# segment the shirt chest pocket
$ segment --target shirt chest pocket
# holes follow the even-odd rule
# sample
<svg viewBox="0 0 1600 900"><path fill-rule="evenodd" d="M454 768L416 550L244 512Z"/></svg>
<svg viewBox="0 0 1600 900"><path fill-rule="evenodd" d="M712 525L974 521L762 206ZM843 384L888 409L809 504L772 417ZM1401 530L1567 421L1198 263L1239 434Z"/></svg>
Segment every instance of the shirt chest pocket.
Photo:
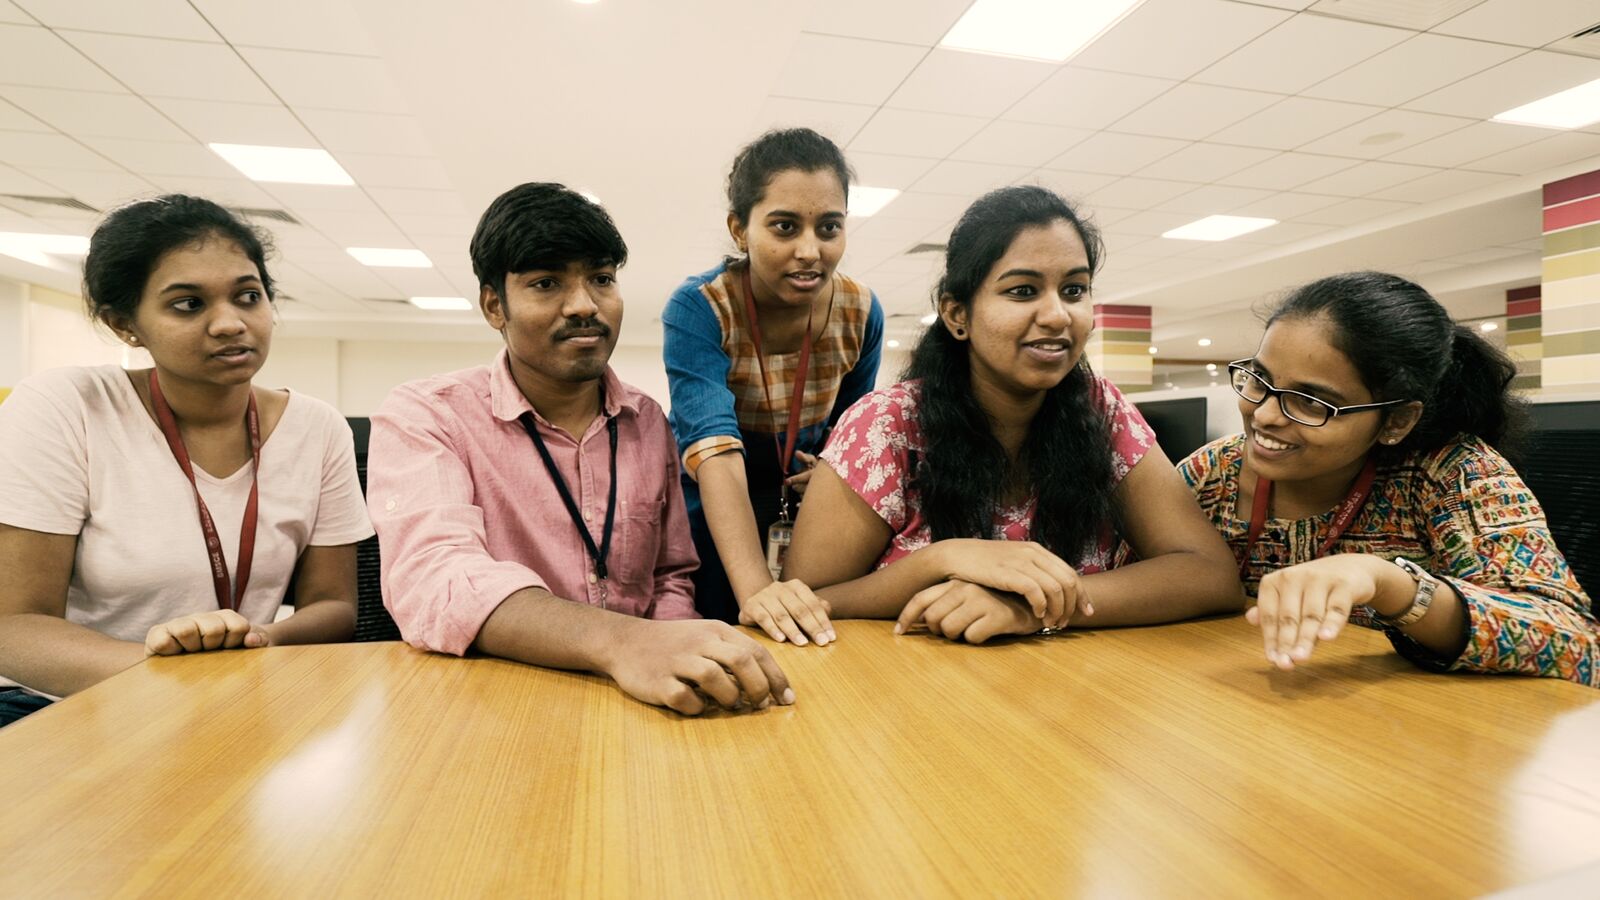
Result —
<svg viewBox="0 0 1600 900"><path fill-rule="evenodd" d="M652 496L635 498L619 498L614 531L614 546L611 552L614 577L624 584L648 588L653 582L655 566L663 539L662 522L665 506L664 497Z"/></svg>

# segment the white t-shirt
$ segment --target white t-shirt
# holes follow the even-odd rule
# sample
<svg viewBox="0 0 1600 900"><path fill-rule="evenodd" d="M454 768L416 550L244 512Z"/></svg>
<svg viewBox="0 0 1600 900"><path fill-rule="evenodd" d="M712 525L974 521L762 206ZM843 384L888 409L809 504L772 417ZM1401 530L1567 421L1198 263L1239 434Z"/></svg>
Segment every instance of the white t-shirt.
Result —
<svg viewBox="0 0 1600 900"><path fill-rule="evenodd" d="M57 368L22 381L0 406L0 523L41 532L79 535L67 598L66 619L118 639L143 642L149 627L177 618L218 608L194 492L124 370L114 366ZM308 545L333 546L355 543L372 535L355 467L352 436L347 423L331 405L293 392L277 425L262 444L257 534L251 575L239 612L254 623L272 622L301 553ZM231 580L235 572L242 518L251 486L254 463L250 462L221 480L194 466L198 486L218 530Z"/></svg>

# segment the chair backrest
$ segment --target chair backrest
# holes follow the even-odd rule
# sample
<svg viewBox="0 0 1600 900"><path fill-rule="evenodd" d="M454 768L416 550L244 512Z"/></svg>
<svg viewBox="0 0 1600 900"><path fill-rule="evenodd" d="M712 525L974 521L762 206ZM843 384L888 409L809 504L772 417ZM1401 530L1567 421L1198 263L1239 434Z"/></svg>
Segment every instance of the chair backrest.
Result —
<svg viewBox="0 0 1600 900"><path fill-rule="evenodd" d="M381 564L379 542L375 535L357 545L357 608L356 641L388 641L401 639L399 629L383 604L381 592ZM349 422L355 439L357 470L362 490L365 496L367 480L367 441L370 430L370 421L365 418L350 418Z"/></svg>
<svg viewBox="0 0 1600 900"><path fill-rule="evenodd" d="M1595 601L1600 587L1600 402L1535 403L1531 408L1535 428L1518 460L1518 471L1540 502L1556 542L1591 601Z"/></svg>

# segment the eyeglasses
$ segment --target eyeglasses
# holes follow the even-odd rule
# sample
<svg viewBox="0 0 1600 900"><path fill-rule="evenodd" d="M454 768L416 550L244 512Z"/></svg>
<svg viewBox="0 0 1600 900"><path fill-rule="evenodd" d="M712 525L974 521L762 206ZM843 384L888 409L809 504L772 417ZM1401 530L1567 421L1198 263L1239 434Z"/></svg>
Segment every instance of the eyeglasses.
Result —
<svg viewBox="0 0 1600 900"><path fill-rule="evenodd" d="M1336 406L1311 395L1296 391L1276 388L1261 376L1247 367L1254 360L1244 359L1228 364L1232 387L1239 396L1251 403L1259 405L1272 396L1278 397L1281 411L1290 419L1301 424L1314 427L1322 426L1335 417L1349 413L1386 408L1410 402L1406 400L1394 400L1377 403L1342 406Z"/></svg>

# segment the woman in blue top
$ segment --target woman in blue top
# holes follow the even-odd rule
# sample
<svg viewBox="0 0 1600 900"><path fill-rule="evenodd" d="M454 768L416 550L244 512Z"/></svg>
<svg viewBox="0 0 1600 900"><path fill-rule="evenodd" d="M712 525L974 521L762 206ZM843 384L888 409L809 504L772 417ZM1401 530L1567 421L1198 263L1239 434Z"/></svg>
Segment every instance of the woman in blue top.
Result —
<svg viewBox="0 0 1600 900"><path fill-rule="evenodd" d="M838 146L809 128L768 132L738 153L728 179L728 227L739 255L685 281L668 301L663 318L671 404L670 421L681 453L686 501L701 565L695 577L697 609L705 616L762 627L773 640L825 644L834 639L825 603L801 582L776 580L782 536L832 426L847 408L875 387L885 317L876 298L866 287L835 271L845 249L846 211L851 172Z"/></svg>

